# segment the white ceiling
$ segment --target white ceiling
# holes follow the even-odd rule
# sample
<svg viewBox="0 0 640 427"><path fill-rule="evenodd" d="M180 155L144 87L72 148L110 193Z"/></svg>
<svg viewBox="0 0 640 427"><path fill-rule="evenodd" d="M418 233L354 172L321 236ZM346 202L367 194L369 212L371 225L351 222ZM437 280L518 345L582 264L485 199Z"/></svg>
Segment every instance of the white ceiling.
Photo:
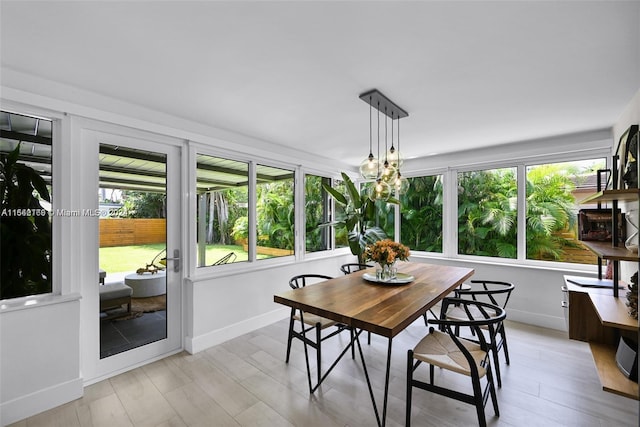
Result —
<svg viewBox="0 0 640 427"><path fill-rule="evenodd" d="M410 114L401 121L402 152L413 157L611 127L640 86L640 1L510 1L317 2L305 1L273 2L156 1L152 2L17 2L1 0L0 29L2 67L85 89L189 120L356 164L368 154L369 107L357 95L376 87Z"/></svg>

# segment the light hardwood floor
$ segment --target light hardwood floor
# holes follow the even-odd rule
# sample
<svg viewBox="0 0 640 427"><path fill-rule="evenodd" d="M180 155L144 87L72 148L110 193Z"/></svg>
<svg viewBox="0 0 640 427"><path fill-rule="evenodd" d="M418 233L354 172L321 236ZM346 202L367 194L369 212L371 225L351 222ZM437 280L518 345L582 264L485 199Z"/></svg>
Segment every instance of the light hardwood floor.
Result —
<svg viewBox="0 0 640 427"><path fill-rule="evenodd" d="M302 343L294 340L290 364L284 364L288 323L284 320L194 355L181 353L87 387L83 398L19 422L13 426L208 426L375 426L375 419L360 364L347 355L313 396L308 392ZM495 418L490 403L486 411L489 426L592 426L596 427L638 426L639 402L602 391L587 344L570 340L563 333L508 321L507 328L511 359L510 367L501 359L503 387L497 391L501 416ZM472 406L414 389L412 420L414 426L477 426L476 412ZM394 340L387 426L404 425L405 403L406 353L426 332L423 320L419 319ZM379 400L384 379L386 339L373 336L371 346L363 345L368 368ZM339 346L347 343L348 333L323 342L326 363L339 352ZM437 382L467 387L467 378L436 369Z"/></svg>

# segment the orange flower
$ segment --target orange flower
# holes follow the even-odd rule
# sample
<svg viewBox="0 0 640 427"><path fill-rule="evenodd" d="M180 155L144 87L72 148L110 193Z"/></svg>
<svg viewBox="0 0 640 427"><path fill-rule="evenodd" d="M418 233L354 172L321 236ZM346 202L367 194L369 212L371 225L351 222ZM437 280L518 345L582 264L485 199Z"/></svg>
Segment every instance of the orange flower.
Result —
<svg viewBox="0 0 640 427"><path fill-rule="evenodd" d="M393 241L389 239L384 239L369 245L365 248L364 256L366 260L371 260L382 265L389 265L398 260L406 261L410 254L408 247L399 243Z"/></svg>

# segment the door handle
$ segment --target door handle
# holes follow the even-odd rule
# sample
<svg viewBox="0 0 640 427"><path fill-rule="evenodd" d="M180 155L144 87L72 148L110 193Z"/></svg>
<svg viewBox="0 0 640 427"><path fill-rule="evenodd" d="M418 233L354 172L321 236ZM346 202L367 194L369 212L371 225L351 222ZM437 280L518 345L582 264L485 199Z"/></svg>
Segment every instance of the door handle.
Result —
<svg viewBox="0 0 640 427"><path fill-rule="evenodd" d="M166 261L173 261L173 271L175 272L179 272L180 270L180 253L179 249L175 249L173 252L173 257L171 258L165 258Z"/></svg>

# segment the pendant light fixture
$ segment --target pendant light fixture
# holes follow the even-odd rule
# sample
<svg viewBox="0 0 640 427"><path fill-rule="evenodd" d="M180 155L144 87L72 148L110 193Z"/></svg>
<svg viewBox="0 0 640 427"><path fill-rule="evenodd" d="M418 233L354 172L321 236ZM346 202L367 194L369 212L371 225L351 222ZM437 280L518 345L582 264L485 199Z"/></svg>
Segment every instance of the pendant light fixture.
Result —
<svg viewBox="0 0 640 427"><path fill-rule="evenodd" d="M370 132L369 156L360 164L360 172L363 178L368 180L375 179L375 183L370 189L369 197L373 200L387 200L394 191L398 195L403 194L408 188L408 181L400 174L400 167L402 163L402 158L400 154L400 138L399 119L409 116L407 112L403 110L376 89L360 94L360 99L368 103L370 107L369 134ZM371 113L373 107L378 111L377 132L378 157L373 156L372 147L372 126ZM380 113L384 113L385 126L384 133L384 159L380 157ZM397 141L398 145L397 150L394 144L394 120L398 121L397 129L398 133ZM386 122L391 119L391 148L388 148L388 127Z"/></svg>

